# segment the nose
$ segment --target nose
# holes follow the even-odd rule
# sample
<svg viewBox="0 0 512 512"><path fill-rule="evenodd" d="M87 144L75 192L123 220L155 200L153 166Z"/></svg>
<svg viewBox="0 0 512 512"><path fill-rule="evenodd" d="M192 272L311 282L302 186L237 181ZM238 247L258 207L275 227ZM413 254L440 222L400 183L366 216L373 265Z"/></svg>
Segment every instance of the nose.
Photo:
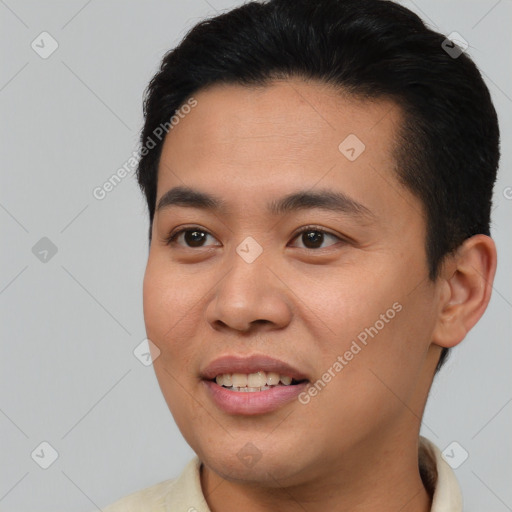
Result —
<svg viewBox="0 0 512 512"><path fill-rule="evenodd" d="M264 331L282 328L290 323L292 314L291 301L290 297L293 295L283 279L279 275L279 270L268 259L261 256L251 263L247 262L235 252L229 262L230 267L216 286L215 292L207 308L207 320L213 329L231 329L236 331L247 332L254 330Z"/></svg>

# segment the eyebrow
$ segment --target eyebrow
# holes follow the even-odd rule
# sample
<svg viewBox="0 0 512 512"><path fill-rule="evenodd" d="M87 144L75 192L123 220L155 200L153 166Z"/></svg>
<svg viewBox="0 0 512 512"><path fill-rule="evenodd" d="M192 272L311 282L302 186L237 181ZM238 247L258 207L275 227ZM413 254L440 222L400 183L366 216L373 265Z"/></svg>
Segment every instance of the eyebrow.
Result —
<svg viewBox="0 0 512 512"><path fill-rule="evenodd" d="M341 192L328 189L322 189L317 191L305 190L292 193L281 198L267 203L267 210L275 216L302 210L313 209L319 209L346 214L357 217L375 218L374 214L364 205ZM188 207L221 212L227 210L227 203L219 197L184 186L178 186L167 191L160 199L156 208L156 212L174 206Z"/></svg>

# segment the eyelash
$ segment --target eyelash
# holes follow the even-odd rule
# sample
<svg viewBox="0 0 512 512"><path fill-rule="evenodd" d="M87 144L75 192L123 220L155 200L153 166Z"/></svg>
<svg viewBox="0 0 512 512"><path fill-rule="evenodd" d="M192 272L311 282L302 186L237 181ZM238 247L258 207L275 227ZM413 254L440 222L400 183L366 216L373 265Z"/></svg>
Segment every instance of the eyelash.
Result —
<svg viewBox="0 0 512 512"><path fill-rule="evenodd" d="M174 244L179 235L186 232L198 231L206 234L211 235L208 231L204 229L199 226L188 226L172 232L165 239L165 244L168 245ZM294 233L292 240L294 240L304 233L311 232L321 233L325 235L329 235L337 239L342 242L346 242L347 241L337 235L313 225L303 227L300 231ZM317 251L323 248L312 249L307 247L304 249L309 250ZM190 249L196 249L193 247L184 246ZM197 247L200 248L205 248L203 247Z"/></svg>

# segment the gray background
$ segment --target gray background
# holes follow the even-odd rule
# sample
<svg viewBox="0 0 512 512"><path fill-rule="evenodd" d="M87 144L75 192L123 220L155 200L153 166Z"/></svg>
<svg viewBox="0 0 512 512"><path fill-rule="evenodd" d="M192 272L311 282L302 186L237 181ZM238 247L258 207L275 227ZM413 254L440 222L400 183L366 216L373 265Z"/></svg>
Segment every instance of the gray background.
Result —
<svg viewBox="0 0 512 512"><path fill-rule="evenodd" d="M160 391L151 366L144 366L132 353L145 337L142 309L142 282L147 254L147 217L145 204L132 173L101 201L93 198L92 189L103 184L135 151L142 120L141 95L165 51L177 44L191 26L204 17L242 3L234 0L72 1L53 2L0 0L2 66L0 70L1 150L0 224L1 228L0 317L0 511L90 511L146 486L177 476L193 454L176 427ZM457 458L466 450L470 457L455 471L465 494L466 511L512 511L512 435L512 384L510 379L512 315L511 248L512 186L511 157L512 84L510 63L512 4L510 0L448 1L419 0L402 2L444 35L457 30L470 44L468 51L482 70L500 116L503 155L495 196L492 231L498 247L499 262L492 300L485 316L455 351L434 384L421 431L443 450L455 440ZM42 31L48 31L60 46L49 58L43 60L30 46ZM60 455L48 469L42 469L31 456L35 448L41 462L50 452L39 447L46 440ZM43 263L31 250L45 236L58 250Z"/></svg>

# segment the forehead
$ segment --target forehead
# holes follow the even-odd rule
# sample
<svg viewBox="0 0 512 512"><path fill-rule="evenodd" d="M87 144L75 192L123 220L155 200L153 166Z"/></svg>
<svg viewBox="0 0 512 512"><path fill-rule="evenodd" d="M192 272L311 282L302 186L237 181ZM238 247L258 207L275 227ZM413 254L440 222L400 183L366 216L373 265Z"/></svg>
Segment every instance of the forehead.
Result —
<svg viewBox="0 0 512 512"><path fill-rule="evenodd" d="M170 188L178 185L199 186L229 197L241 206L254 202L260 196L267 198L299 189L319 187L335 189L359 199L362 204L373 203L376 209L388 208L408 194L396 178L394 152L396 135L402 121L401 111L395 103L389 100L359 100L320 82L305 82L299 79L289 79L258 87L218 84L199 91L194 96L197 103L171 130L165 139L159 166L157 199Z"/></svg>
<svg viewBox="0 0 512 512"><path fill-rule="evenodd" d="M267 137L266 144L275 145L296 141L297 149L303 154L314 147L304 147L305 142L314 143L315 147L329 145L337 149L339 139L349 134L349 130L377 150L376 143L381 142L381 149L388 148L401 121L401 111L394 101L386 99L359 99L330 85L315 81L307 82L297 79L275 80L264 86L245 86L234 84L214 84L194 94L198 105L180 119L179 125L172 128L173 138L188 138L188 144L200 146L204 139L229 144L236 139L239 143L245 138L255 139Z"/></svg>

